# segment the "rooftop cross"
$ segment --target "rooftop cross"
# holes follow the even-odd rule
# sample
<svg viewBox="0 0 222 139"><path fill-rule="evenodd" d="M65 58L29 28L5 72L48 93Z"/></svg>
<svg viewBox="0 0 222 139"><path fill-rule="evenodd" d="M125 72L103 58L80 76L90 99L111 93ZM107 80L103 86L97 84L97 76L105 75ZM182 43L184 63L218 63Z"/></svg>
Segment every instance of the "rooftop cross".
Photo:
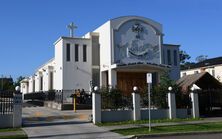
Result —
<svg viewBox="0 0 222 139"><path fill-rule="evenodd" d="M70 37L74 37L74 30L78 27L76 26L75 25L72 21L69 25L67 25L68 30L69 28L70 33Z"/></svg>

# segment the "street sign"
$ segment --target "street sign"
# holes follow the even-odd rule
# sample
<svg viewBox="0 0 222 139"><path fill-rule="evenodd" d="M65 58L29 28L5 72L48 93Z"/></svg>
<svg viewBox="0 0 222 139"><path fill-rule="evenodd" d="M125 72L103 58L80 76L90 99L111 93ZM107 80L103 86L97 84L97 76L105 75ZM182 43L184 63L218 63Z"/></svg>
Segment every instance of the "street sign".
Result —
<svg viewBox="0 0 222 139"><path fill-rule="evenodd" d="M148 91L148 99L149 105L148 103L149 111L149 132L151 132L151 102L150 104L151 100L150 95L151 95L151 91L152 77L152 73L147 73L147 77Z"/></svg>
<svg viewBox="0 0 222 139"><path fill-rule="evenodd" d="M147 83L150 83L148 84L152 83L152 73L147 73Z"/></svg>

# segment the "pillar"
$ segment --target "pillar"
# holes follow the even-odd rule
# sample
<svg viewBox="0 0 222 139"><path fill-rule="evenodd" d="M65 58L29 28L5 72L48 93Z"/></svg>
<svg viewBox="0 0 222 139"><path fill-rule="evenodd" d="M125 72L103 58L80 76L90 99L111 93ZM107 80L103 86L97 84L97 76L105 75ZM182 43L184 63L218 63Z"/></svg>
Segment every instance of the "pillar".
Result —
<svg viewBox="0 0 222 139"><path fill-rule="evenodd" d="M190 93L191 97L192 107L192 112L193 118L199 118L199 106L198 93L197 94L194 90Z"/></svg>
<svg viewBox="0 0 222 139"><path fill-rule="evenodd" d="M134 121L139 120L141 120L141 116L140 105L140 94L139 93L134 91L132 94L133 100L133 119Z"/></svg>
<svg viewBox="0 0 222 139"><path fill-rule="evenodd" d="M117 72L114 70L110 69L109 71L108 69L108 85L113 86L111 87L116 87L117 83Z"/></svg>
<svg viewBox="0 0 222 139"><path fill-rule="evenodd" d="M101 121L101 96L99 92L98 93L98 89L97 91L93 91L92 96L92 112L93 122L94 124L102 122Z"/></svg>
<svg viewBox="0 0 222 139"><path fill-rule="evenodd" d="M14 92L13 105L13 128L17 127L21 127L22 123L22 93L16 92L15 94Z"/></svg>
<svg viewBox="0 0 222 139"><path fill-rule="evenodd" d="M169 91L168 96L168 100L169 114L169 119L173 119L176 118L176 104L175 97L175 93L173 93Z"/></svg>

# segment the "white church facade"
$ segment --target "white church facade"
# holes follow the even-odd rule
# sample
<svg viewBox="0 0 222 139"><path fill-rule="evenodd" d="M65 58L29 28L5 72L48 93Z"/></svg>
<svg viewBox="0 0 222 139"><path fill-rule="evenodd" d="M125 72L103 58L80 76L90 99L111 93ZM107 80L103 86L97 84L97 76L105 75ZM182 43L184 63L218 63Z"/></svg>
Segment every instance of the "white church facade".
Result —
<svg viewBox="0 0 222 139"><path fill-rule="evenodd" d="M54 43L55 51L54 58L50 60L36 70L33 75L21 81L21 90L23 93L27 93L54 90L63 90L68 94L72 93L77 89L83 89L89 92L92 86L110 86L117 87L125 93L131 95L133 85L143 89L146 85L146 73L153 73L153 82L158 84L160 75L165 71L168 71L171 79L177 80L180 76L179 53L179 45L167 44L163 44L163 33L162 24L147 18L135 16L125 16L123 17L119 17L108 21L93 31L88 33L81 37L73 37L72 32L70 37L61 37Z"/></svg>

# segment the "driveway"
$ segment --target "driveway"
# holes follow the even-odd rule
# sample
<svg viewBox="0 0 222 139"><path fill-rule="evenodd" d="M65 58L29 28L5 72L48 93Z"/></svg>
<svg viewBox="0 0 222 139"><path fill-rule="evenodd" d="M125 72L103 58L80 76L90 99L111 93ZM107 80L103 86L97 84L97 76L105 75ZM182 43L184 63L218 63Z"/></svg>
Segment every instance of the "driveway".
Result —
<svg viewBox="0 0 222 139"><path fill-rule="evenodd" d="M23 109L23 129L27 134L29 138L40 139L44 138L53 139L94 139L98 138L103 139L109 139L107 138L113 139L124 138L124 137L116 133L111 132L108 130L104 128L95 126L88 120L88 116L91 114L91 110L86 110L78 111L75 113L72 111L63 111L53 110L48 108L42 107L32 107L26 108L28 107L24 108Z"/></svg>

